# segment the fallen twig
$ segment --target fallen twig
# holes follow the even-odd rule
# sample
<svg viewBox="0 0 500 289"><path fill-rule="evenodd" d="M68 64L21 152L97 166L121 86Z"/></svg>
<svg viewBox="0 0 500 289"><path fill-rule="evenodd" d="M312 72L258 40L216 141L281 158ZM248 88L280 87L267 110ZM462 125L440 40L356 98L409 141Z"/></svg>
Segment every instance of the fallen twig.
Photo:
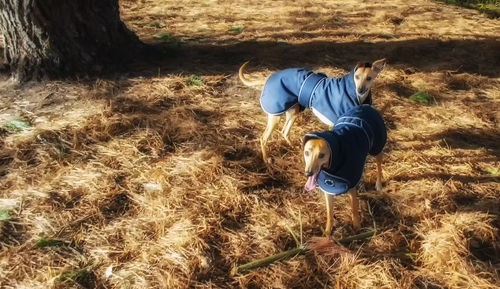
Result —
<svg viewBox="0 0 500 289"><path fill-rule="evenodd" d="M235 275L240 273L244 271L248 271L257 268L267 266L275 262L279 261L296 256L296 255L303 254L309 250L308 248L304 247L299 247L273 255L254 261L238 266L234 267L230 275Z"/></svg>
<svg viewBox="0 0 500 289"><path fill-rule="evenodd" d="M346 249L338 245L329 238L317 237L312 239L310 243L306 246L300 246L290 250L286 251L238 266L235 266L231 272L231 275L235 275L245 271L267 266L275 262L300 255L312 250L321 254L330 256L348 252ZM377 231L375 230L370 230L370 231L345 238L337 241L339 242L337 243L346 244L356 240L360 240L370 238L376 235Z"/></svg>
<svg viewBox="0 0 500 289"><path fill-rule="evenodd" d="M346 244L356 240L360 240L370 238L376 235L377 233L377 231L375 230L371 230L369 231L355 235L338 240L339 243Z"/></svg>

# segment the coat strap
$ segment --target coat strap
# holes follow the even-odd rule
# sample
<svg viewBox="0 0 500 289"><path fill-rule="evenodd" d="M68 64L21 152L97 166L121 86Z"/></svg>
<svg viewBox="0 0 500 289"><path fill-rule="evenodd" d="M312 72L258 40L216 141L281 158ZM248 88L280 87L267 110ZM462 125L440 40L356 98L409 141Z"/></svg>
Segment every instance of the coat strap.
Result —
<svg viewBox="0 0 500 289"><path fill-rule="evenodd" d="M326 77L326 75L322 73L312 73L307 76L307 77L302 83L299 91L298 98L299 103L303 106L310 108L311 100L313 94L316 89L322 80L323 81Z"/></svg>

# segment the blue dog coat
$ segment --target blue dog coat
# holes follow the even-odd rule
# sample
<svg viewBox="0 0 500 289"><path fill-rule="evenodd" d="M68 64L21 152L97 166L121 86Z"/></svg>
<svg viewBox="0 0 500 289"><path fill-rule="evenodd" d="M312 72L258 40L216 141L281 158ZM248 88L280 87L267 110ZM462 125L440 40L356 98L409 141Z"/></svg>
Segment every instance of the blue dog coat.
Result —
<svg viewBox="0 0 500 289"><path fill-rule="evenodd" d="M303 143L310 139L322 139L326 141L330 148L332 154L329 167L321 170L318 176L318 184L321 190L327 193L336 195L345 193L356 186L360 181L364 168L367 155L377 155L382 152L387 140L387 134L384 122L379 112L371 106L367 105L362 105L353 108L340 117L331 131L316 132L305 135Z"/></svg>
<svg viewBox="0 0 500 289"><path fill-rule="evenodd" d="M330 125L334 124L340 116L350 109L361 104L357 96L354 80L354 69L347 75L341 78L328 78L324 73L317 73L301 68L293 68L280 71L271 75L266 82L260 98L261 106L266 113L273 115L279 115L298 105L304 108L310 108L324 122ZM372 104L371 91L369 95L363 104Z"/></svg>

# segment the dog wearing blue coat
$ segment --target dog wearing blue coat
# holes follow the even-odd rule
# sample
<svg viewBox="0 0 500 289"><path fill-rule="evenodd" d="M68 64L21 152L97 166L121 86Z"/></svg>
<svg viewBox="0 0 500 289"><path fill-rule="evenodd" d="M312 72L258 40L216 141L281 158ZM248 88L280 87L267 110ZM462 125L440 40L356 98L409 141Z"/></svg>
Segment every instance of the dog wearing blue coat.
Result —
<svg viewBox="0 0 500 289"><path fill-rule="evenodd" d="M350 192L353 217L353 224L356 230L360 228L359 205L356 188L361 179L363 172L367 155L376 156L377 174L376 187L377 191L382 191L382 152L387 140L386 128L382 117L376 109L368 105L360 105L347 111L341 116L337 120L331 131L315 132L304 135L303 141L305 165L305 173L308 179L304 187L305 191L311 191L318 187L322 190L325 196L327 213L327 221L325 233L329 236L331 232L333 215L332 208L334 196Z"/></svg>
<svg viewBox="0 0 500 289"><path fill-rule="evenodd" d="M371 89L375 79L385 65L385 59L379 59L372 64L366 63L358 63L350 73L340 78L328 78L324 73L317 73L301 68L292 68L279 71L269 76L265 82L260 99L261 108L268 114L267 126L260 140L263 161L268 162L266 147L267 142L278 122L281 115L285 114L286 118L282 131L283 136L290 145L288 135L293 124L300 111L306 108L311 109L316 116L324 123L330 127L334 125L338 118L351 108L364 104L372 104ZM262 81L249 81L244 74L244 70L249 62L245 62L239 69L239 78L247 86L263 85Z"/></svg>

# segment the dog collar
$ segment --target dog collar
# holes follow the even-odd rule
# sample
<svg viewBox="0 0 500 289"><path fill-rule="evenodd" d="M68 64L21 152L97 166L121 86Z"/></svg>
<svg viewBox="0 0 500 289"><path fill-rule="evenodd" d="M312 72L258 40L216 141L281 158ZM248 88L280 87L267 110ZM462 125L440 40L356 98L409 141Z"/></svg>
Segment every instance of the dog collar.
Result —
<svg viewBox="0 0 500 289"><path fill-rule="evenodd" d="M324 192L328 194L337 195L343 194L347 192L351 186L349 181L347 179L328 173L327 171L321 170L317 180L319 188Z"/></svg>
<svg viewBox="0 0 500 289"><path fill-rule="evenodd" d="M356 95L359 104L361 105L365 104L369 105L373 105L371 89L370 90L368 93L368 94L363 102L361 102L361 100L358 94L357 97Z"/></svg>

